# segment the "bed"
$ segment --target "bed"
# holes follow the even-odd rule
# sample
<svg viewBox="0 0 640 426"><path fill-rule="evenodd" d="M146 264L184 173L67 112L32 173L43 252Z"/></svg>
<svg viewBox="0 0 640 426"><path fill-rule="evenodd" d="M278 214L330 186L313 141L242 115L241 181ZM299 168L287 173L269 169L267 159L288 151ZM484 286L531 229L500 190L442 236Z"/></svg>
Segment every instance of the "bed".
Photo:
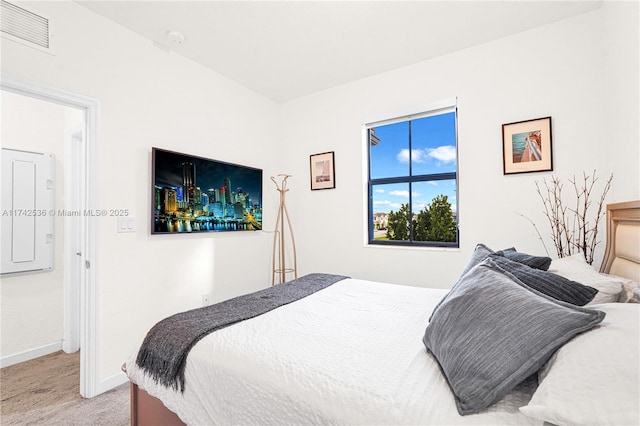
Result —
<svg viewBox="0 0 640 426"><path fill-rule="evenodd" d="M233 424L453 424L457 425L640 424L639 343L640 303L637 280L640 275L640 201L612 204L607 207L607 243L602 269L598 272L579 255L552 260L509 249L496 252L480 243L458 281L451 290L427 289L339 277L315 291L239 322L235 320L198 339L182 358L181 380L171 383L138 364L143 348L126 362L126 371L131 383L131 421L132 425ZM267 292L255 297L260 305L278 298Z"/></svg>

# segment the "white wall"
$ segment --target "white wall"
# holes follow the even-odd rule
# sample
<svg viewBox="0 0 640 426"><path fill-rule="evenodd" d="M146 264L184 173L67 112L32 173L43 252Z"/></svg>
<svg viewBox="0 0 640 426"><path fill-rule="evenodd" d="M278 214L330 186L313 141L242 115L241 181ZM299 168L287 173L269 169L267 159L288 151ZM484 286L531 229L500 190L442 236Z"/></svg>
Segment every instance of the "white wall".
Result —
<svg viewBox="0 0 640 426"><path fill-rule="evenodd" d="M0 347L0 356L3 360L3 365L31 356L30 351L41 348L35 355L41 355L43 351L59 350L63 339L64 309L64 299L63 295L65 271L64 256L64 219L55 217L54 252L54 267L53 271L2 276L0 284L0 315L2 343ZM63 209L65 205L65 149L67 130L79 125L82 121L82 113L78 110L3 91L0 92L2 109L2 147L37 152L52 152L55 157L55 172L56 184L55 201L56 209Z"/></svg>
<svg viewBox="0 0 640 426"><path fill-rule="evenodd" d="M321 271L341 273L354 277L432 287L450 287L455 281L477 242L484 242L496 250L515 245L518 250L541 254L545 253L532 225L516 213L524 214L535 222L545 237L550 233L534 183L555 175L563 180L595 169L604 180L610 173L630 174L616 169L629 148L637 152L638 137L617 142L613 151L608 144L607 132L618 124L615 116L605 121L605 101L616 104L616 96L604 93L603 19L601 10L589 13L539 28L288 102L283 107L284 147L292 161L288 172L300 178L292 181L289 207L298 239L299 265L302 272ZM372 116L415 108L416 113L424 105L457 96L459 111L459 188L458 201L461 240L460 250L441 250L418 248L365 247L365 194L363 158L366 154L361 125ZM554 172L503 176L501 124L552 115ZM335 150L337 189L310 192L308 180L309 154ZM616 195L621 199L638 198L637 188L629 188L627 183L617 182ZM639 118L625 115L625 129L637 128ZM638 95L636 91L623 94L637 105ZM625 81L638 76L637 71L624 71ZM638 37L626 43L635 47L636 64ZM554 258L556 252L548 238L546 244ZM632 167L633 160L624 160L625 167ZM616 25L608 22L607 27L611 33ZM625 19L625 25L633 25L633 19ZM601 250L596 255L598 264L602 256ZM634 31L618 30L622 35Z"/></svg>
<svg viewBox="0 0 640 426"><path fill-rule="evenodd" d="M605 1L602 8L603 24L603 32L605 133L601 142L607 148L609 167L615 171L615 182L612 188L610 202L616 202L640 199L640 126L638 118L640 114L640 102L638 94L640 90L639 40L640 2L625 2Z"/></svg>
<svg viewBox="0 0 640 426"><path fill-rule="evenodd" d="M25 7L39 11L53 20L56 30L56 55L52 56L10 41L2 40L2 72L12 76L69 91L100 100L98 163L100 207L106 209L128 209L136 220L137 233L116 233L116 217L105 217L99 221L97 274L99 289L99 379L104 381L119 373L121 365L131 354L148 329L161 318L175 312L201 306L201 294L210 293L212 302L261 288L269 284L270 233L262 233L150 236L150 154L152 146L258 167L264 170L264 189L265 229L272 229L277 206L277 194L272 194L269 177L279 172L279 158L274 150L264 148L277 146L279 130L279 113L277 104L189 60L154 47L151 42L71 2L25 2Z"/></svg>

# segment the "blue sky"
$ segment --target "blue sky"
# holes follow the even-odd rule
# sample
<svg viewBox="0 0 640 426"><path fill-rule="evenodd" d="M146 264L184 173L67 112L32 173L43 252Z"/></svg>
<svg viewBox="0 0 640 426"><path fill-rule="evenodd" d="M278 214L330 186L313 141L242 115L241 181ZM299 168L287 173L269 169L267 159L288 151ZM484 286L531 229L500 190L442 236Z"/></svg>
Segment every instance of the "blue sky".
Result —
<svg viewBox="0 0 640 426"><path fill-rule="evenodd" d="M379 144L371 147L371 175L372 179L405 176L409 175L409 165L410 157L413 175L455 172L457 163L455 140L455 112L413 120L411 126L411 156L409 150L409 122L403 122L377 127L373 130L380 140ZM412 185L413 205L414 212L418 212L439 194L447 195L454 211L456 211L456 187L455 180L442 180L415 183ZM409 184L397 184L377 185L373 187L373 197L374 213L397 211L403 203L409 203Z"/></svg>

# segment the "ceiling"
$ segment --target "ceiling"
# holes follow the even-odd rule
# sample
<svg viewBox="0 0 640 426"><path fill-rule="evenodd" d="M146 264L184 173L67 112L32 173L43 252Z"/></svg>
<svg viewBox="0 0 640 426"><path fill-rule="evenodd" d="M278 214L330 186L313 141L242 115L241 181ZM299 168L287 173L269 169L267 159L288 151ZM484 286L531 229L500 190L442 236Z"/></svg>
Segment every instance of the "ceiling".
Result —
<svg viewBox="0 0 640 426"><path fill-rule="evenodd" d="M277 102L283 102L339 85L453 52L599 8L603 1L390 1L96 1L77 1L89 9L153 41L156 46L185 56ZM178 31L185 36L183 44L172 43L166 38L169 31Z"/></svg>

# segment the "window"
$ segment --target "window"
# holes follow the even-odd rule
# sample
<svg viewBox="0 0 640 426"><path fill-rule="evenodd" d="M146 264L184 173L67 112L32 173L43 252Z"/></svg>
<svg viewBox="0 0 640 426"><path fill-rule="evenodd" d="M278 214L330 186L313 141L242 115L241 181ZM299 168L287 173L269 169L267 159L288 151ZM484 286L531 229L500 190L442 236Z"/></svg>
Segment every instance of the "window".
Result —
<svg viewBox="0 0 640 426"><path fill-rule="evenodd" d="M368 244L449 247L459 247L458 223L457 174L457 117L455 104L444 108L404 117L367 124L368 160L368 194L369 198L368 217Z"/></svg>

